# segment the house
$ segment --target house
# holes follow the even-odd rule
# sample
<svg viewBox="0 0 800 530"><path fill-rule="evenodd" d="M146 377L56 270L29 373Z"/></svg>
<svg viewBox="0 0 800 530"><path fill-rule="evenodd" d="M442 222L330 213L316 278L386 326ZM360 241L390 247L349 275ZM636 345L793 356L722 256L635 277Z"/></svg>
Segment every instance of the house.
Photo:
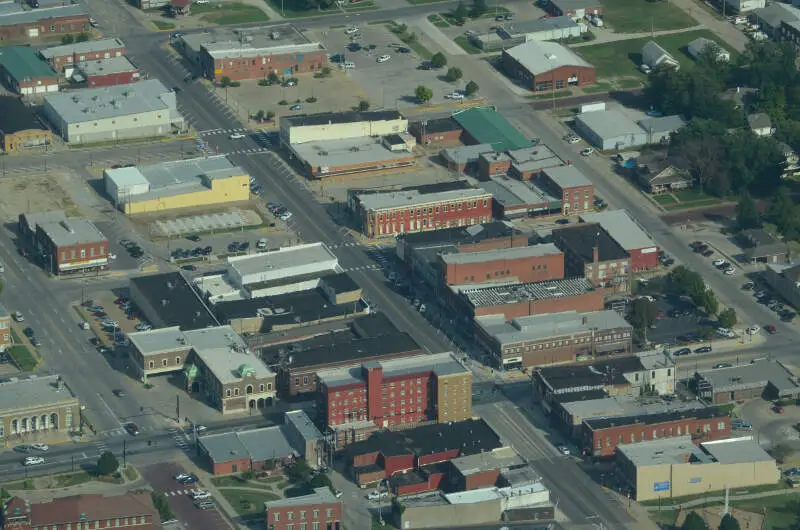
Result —
<svg viewBox="0 0 800 530"><path fill-rule="evenodd" d="M663 154L641 155L637 160L637 166L631 169L635 178L646 192L656 195L693 187L694 179L688 171L681 168L678 161Z"/></svg>
<svg viewBox="0 0 800 530"><path fill-rule="evenodd" d="M642 63L653 69L661 67L672 68L676 70L680 68L679 62L668 52L662 47L654 41L649 41L643 46L642 53Z"/></svg>
<svg viewBox="0 0 800 530"><path fill-rule="evenodd" d="M11 90L21 95L27 96L58 92L59 87L57 74L46 62L42 60L33 48L22 46L12 46L3 49L0 59L2 70L3 83Z"/></svg>
<svg viewBox="0 0 800 530"><path fill-rule="evenodd" d="M747 122L749 127L754 134L758 136L771 136L775 132L769 115L765 113L755 113L747 115Z"/></svg>
<svg viewBox="0 0 800 530"><path fill-rule="evenodd" d="M800 170L800 158L792 147L785 143L780 144L781 151L784 157L784 164L783 168L784 170L782 178L787 178L795 176Z"/></svg>
<svg viewBox="0 0 800 530"><path fill-rule="evenodd" d="M46 127L42 123L36 115L31 107L26 106L19 98L12 96L0 96L0 145L5 153L24 152L45 149L53 143L53 133Z"/></svg>
<svg viewBox="0 0 800 530"><path fill-rule="evenodd" d="M520 80L535 93L539 93L581 86L591 85L595 83L595 68L590 64L567 47L554 42L533 40L503 51L501 59L504 71L512 78Z"/></svg>
<svg viewBox="0 0 800 530"><path fill-rule="evenodd" d="M713 53L716 61L719 62L728 62L730 59L730 53L715 42L709 39L701 37L690 42L687 47L687 52L693 59L698 60L703 53Z"/></svg>
<svg viewBox="0 0 800 530"><path fill-rule="evenodd" d="M741 232L739 235L743 242L744 252L745 258L751 263L787 263L790 257L788 244L778 239L762 229L749 229Z"/></svg>

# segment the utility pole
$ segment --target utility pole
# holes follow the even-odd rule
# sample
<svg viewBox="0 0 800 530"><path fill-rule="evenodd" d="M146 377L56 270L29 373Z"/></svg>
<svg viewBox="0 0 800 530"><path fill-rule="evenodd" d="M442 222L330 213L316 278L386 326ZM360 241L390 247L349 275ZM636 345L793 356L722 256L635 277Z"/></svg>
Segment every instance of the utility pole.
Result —
<svg viewBox="0 0 800 530"><path fill-rule="evenodd" d="M176 419L180 424L180 395L176 395Z"/></svg>
<svg viewBox="0 0 800 530"><path fill-rule="evenodd" d="M126 468L126 441L127 440L123 439L123 455L122 453L123 459L123 468ZM74 456L73 459L74 461Z"/></svg>

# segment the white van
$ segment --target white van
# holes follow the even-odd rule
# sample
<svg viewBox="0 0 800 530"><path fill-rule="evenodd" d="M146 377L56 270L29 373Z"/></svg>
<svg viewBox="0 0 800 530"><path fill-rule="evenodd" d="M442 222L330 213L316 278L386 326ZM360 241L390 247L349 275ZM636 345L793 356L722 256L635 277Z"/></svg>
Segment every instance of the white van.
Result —
<svg viewBox="0 0 800 530"><path fill-rule="evenodd" d="M345 61L343 64L343 68L346 69L355 69L355 65L353 62L349 61Z"/></svg>

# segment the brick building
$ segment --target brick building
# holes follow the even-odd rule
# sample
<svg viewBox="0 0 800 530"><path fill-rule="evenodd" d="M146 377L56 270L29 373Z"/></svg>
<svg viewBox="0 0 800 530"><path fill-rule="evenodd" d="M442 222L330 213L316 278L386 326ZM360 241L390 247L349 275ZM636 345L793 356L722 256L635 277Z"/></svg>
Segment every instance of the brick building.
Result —
<svg viewBox="0 0 800 530"><path fill-rule="evenodd" d="M595 84L595 68L567 47L555 42L531 40L502 52L501 62L504 70L511 77L519 80L526 86L536 93L544 93Z"/></svg>
<svg viewBox="0 0 800 530"><path fill-rule="evenodd" d="M487 223L462 227L447 228L435 231L402 234L396 238L396 244L397 256L410 267L417 254L428 249L438 249L450 247L454 247L463 252L474 252L522 246L528 246L530 240L529 236L513 227L510 223L499 221L495 221Z"/></svg>
<svg viewBox="0 0 800 530"><path fill-rule="evenodd" d="M450 473L449 478L451 491L466 491L489 487L498 486L502 471L525 467L526 463L512 447L500 447L489 451L476 454L463 456L450 460Z"/></svg>
<svg viewBox="0 0 800 530"><path fill-rule="evenodd" d="M566 276L582 276L599 286L612 286L619 292L630 292L630 282L631 260L627 251L616 241L598 224L583 223L574 226L552 230L553 242L564 252Z"/></svg>
<svg viewBox="0 0 800 530"><path fill-rule="evenodd" d="M86 83L89 88L131 84L137 82L142 78L139 69L125 56L113 57L113 58L93 60L79 63L77 67L80 72L84 77Z"/></svg>
<svg viewBox="0 0 800 530"><path fill-rule="evenodd" d="M408 132L416 138L418 144L423 145L440 145L444 146L449 145L458 144L463 132L463 127L451 117L445 118L433 119L410 123Z"/></svg>
<svg viewBox="0 0 800 530"><path fill-rule="evenodd" d="M581 19L591 14L602 16L603 10L600 0L548 0L546 7L547 12L555 16L567 16L573 18Z"/></svg>
<svg viewBox="0 0 800 530"><path fill-rule="evenodd" d="M542 244L476 252L462 252L443 253L439 255L439 264L442 285L460 285L477 284L502 280L507 281L532 282L560 279L564 278L564 254L552 243Z"/></svg>
<svg viewBox="0 0 800 530"><path fill-rule="evenodd" d="M34 42L41 38L70 34L76 34L90 29L88 11L80 4L69 4L31 9L26 9L21 3L9 2L0 14L0 42L9 40Z"/></svg>
<svg viewBox="0 0 800 530"><path fill-rule="evenodd" d="M53 68L60 72L66 67L89 61L93 61L124 56L126 55L126 48L124 42L118 38L106 38L46 48L40 51L40 55L51 64Z"/></svg>
<svg viewBox="0 0 800 530"><path fill-rule="evenodd" d="M763 360L739 366L695 373L691 383L700 397L716 404L722 404L759 397L766 399L793 398L800 396L800 387L795 381L794 375L785 365L776 361Z"/></svg>
<svg viewBox="0 0 800 530"><path fill-rule="evenodd" d="M472 374L457 361L450 352L378 362L370 361L357 368L318 371L319 387L319 409L324 415L324 424L334 432L336 448L340 448L350 443L365 439L368 434L379 428L403 427L432 421L442 423L465 420L472 417Z"/></svg>
<svg viewBox="0 0 800 530"><path fill-rule="evenodd" d="M582 222L598 224L630 255L631 269L635 271L654 269L658 267L658 254L659 248L646 232L632 218L626 210L609 210L599 213L593 213L581 214L580 218Z"/></svg>
<svg viewBox="0 0 800 530"><path fill-rule="evenodd" d="M343 501L335 497L329 487L315 488L313 493L303 496L264 502L265 512L266 530L341 530L343 517Z"/></svg>
<svg viewBox="0 0 800 530"><path fill-rule="evenodd" d="M5 153L23 152L44 150L52 144L53 138L52 132L42 123L32 109L24 104L19 98L10 96L0 96L0 144Z"/></svg>
<svg viewBox="0 0 800 530"><path fill-rule="evenodd" d="M29 502L19 497L13 497L6 502L2 515L4 530L67 530L73 528L105 528L122 527L140 530L156 530L161 528L158 512L154 506L149 492L107 496L96 494L85 494L58 498L45 502Z"/></svg>
<svg viewBox="0 0 800 530"><path fill-rule="evenodd" d="M25 46L12 46L5 49L0 57L0 65L2 69L3 81L6 87L23 96L40 95L53 92L58 92L59 88L58 77L56 73L32 48Z"/></svg>
<svg viewBox="0 0 800 530"><path fill-rule="evenodd" d="M632 327L615 311L606 310L587 313L579 313L572 311L515 318L509 322L503 314L475 317L475 339L493 359L495 366L505 370L572 362L584 358L590 358L599 355L631 351Z"/></svg>
<svg viewBox="0 0 800 530"><path fill-rule="evenodd" d="M104 270L109 263L108 240L91 221L83 219L68 219L62 210L19 215L19 229L21 234L34 249L37 257L46 269L54 274L69 274L84 271Z"/></svg>
<svg viewBox="0 0 800 530"><path fill-rule="evenodd" d="M718 440L730 436L730 417L715 407L708 407L699 409L617 417L584 419L582 426L581 443L588 453L596 457L607 457L615 455L618 445L668 438L690 434L695 443Z"/></svg>
<svg viewBox="0 0 800 530"><path fill-rule="evenodd" d="M594 210L594 189L592 183L576 168L569 164L565 165L545 168L541 172L537 184L551 194L561 199L563 215L574 215Z"/></svg>

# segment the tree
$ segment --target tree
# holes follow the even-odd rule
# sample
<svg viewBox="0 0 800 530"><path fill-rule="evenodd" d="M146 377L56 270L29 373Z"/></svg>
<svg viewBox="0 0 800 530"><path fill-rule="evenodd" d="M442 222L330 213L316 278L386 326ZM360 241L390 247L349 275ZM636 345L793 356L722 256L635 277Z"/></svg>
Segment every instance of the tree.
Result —
<svg viewBox="0 0 800 530"><path fill-rule="evenodd" d="M308 481L312 474L311 468L305 460L300 459L297 460L288 467L286 471L286 475L290 482L295 483L304 483Z"/></svg>
<svg viewBox="0 0 800 530"><path fill-rule="evenodd" d="M456 20L461 20L465 19L468 15L468 10L466 6L463 1L464 0L459 0L455 9L453 10L452 15Z"/></svg>
<svg viewBox="0 0 800 530"><path fill-rule="evenodd" d="M479 91L479 87L477 83L473 81L469 81L466 85L464 91L465 95L469 97L469 96L473 96L475 94Z"/></svg>
<svg viewBox="0 0 800 530"><path fill-rule="evenodd" d="M629 319L630 323L638 330L645 330L655 323L657 315L656 305L645 298L638 298L633 302Z"/></svg>
<svg viewBox="0 0 800 530"><path fill-rule="evenodd" d="M151 492L151 497L154 506L158 511L161 522L167 521L173 518L174 515L170 507L165 494L160 492Z"/></svg>
<svg viewBox="0 0 800 530"><path fill-rule="evenodd" d="M713 315L717 313L719 308L718 302L713 291L707 289L692 298L695 304L702 309L709 315Z"/></svg>
<svg viewBox="0 0 800 530"><path fill-rule="evenodd" d="M761 227L760 214L756 203L748 193L744 193L740 198L737 208L737 224L739 228L743 230Z"/></svg>
<svg viewBox="0 0 800 530"><path fill-rule="evenodd" d="M720 312L718 316L718 322L720 326L726 328L731 329L736 325L737 321L737 316L734 308L729 308Z"/></svg>
<svg viewBox="0 0 800 530"><path fill-rule="evenodd" d="M435 68L442 68L447 64L447 60L443 53L437 52L432 56L430 60L430 64Z"/></svg>
<svg viewBox="0 0 800 530"><path fill-rule="evenodd" d="M332 488L332 483L330 479L327 474L321 473L317 473L312 477L308 483L311 489L322 487L327 487Z"/></svg>
<svg viewBox="0 0 800 530"><path fill-rule="evenodd" d="M719 530L739 530L741 529L740 525L738 521L734 516L728 513L723 516L719 526Z"/></svg>
<svg viewBox="0 0 800 530"><path fill-rule="evenodd" d="M680 530L709 530L705 522L701 516L695 512L692 511L687 514L687 516Z"/></svg>
<svg viewBox="0 0 800 530"><path fill-rule="evenodd" d="M67 34L61 37L61 43L64 45L72 44L75 40L73 35L71 34Z"/></svg>
<svg viewBox="0 0 800 530"><path fill-rule="evenodd" d="M360 100L358 105L358 109L363 112L369 110L370 108L370 102L367 100Z"/></svg>
<svg viewBox="0 0 800 530"><path fill-rule="evenodd" d="M97 462L96 467L98 472L102 475L109 475L117 471L119 467L119 463L117 459L112 452L108 451L104 451L101 455Z"/></svg>
<svg viewBox="0 0 800 530"><path fill-rule="evenodd" d="M265 116L266 120L270 121L274 119L275 115L275 112L270 110L268 111L267 111Z"/></svg>
<svg viewBox="0 0 800 530"><path fill-rule="evenodd" d="M470 16L474 18L478 18L484 14L488 11L488 5L486 0L473 0L470 12Z"/></svg>
<svg viewBox="0 0 800 530"><path fill-rule="evenodd" d="M463 73L461 69L457 67L452 67L448 69L448 70L445 76L445 80L449 82L453 82L457 81L463 77Z"/></svg>
<svg viewBox="0 0 800 530"><path fill-rule="evenodd" d="M86 42L89 40L89 36L86 32L81 32L76 36L75 41L76 43Z"/></svg>
<svg viewBox="0 0 800 530"><path fill-rule="evenodd" d="M416 98L421 102L419 103L425 103L431 100L433 96L433 92L430 88L420 85L415 88L414 94Z"/></svg>
<svg viewBox="0 0 800 530"><path fill-rule="evenodd" d="M231 84L231 79L227 76L222 76L219 81L219 85L222 87L229 87Z"/></svg>
<svg viewBox="0 0 800 530"><path fill-rule="evenodd" d="M267 75L267 81L271 84L276 84L280 82L280 79L276 72L272 71Z"/></svg>
<svg viewBox="0 0 800 530"><path fill-rule="evenodd" d="M258 110L254 117L255 117L256 120L260 122L264 120L265 116L265 111L263 110Z"/></svg>

